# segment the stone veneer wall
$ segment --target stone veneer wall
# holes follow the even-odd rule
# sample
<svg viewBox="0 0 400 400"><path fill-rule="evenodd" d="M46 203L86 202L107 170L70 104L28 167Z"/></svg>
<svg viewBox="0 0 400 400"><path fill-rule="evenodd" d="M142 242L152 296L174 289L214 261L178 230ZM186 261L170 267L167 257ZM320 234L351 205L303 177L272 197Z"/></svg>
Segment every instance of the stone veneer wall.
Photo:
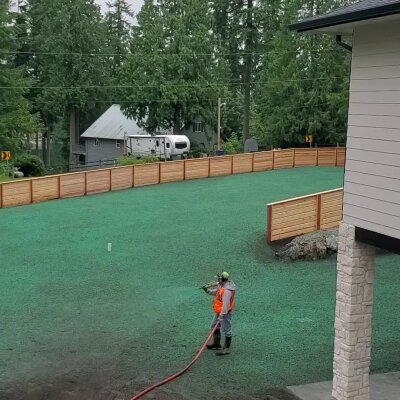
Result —
<svg viewBox="0 0 400 400"><path fill-rule="evenodd" d="M369 383L371 344L371 327L373 296L373 286L375 263L375 248L355 240L355 227L341 222L339 230L339 243L337 265L337 283L335 321L335 333L333 371L333 396L338 400L369 400L370 396Z"/></svg>

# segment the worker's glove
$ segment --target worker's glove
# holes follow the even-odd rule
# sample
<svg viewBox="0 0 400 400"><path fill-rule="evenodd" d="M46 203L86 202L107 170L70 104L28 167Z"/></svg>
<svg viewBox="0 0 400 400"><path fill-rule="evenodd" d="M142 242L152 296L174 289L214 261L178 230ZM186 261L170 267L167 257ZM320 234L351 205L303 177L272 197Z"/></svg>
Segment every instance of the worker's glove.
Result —
<svg viewBox="0 0 400 400"><path fill-rule="evenodd" d="M219 321L221 321L225 319L226 319L226 315L224 315L220 314L218 318Z"/></svg>

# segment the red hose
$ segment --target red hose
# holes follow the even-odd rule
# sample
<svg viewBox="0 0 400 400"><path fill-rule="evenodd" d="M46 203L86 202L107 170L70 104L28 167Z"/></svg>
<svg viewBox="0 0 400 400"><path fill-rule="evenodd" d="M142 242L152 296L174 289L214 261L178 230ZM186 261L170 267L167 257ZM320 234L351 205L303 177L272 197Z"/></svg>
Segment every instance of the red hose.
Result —
<svg viewBox="0 0 400 400"><path fill-rule="evenodd" d="M151 386L143 390L139 393L132 397L130 400L135 400L139 399L143 396L156 388L161 386L168 382L173 380L187 372L192 365L198 360L215 331L219 326L219 322L213 327L213 328L204 343L198 351L192 361L184 368L178 372Z"/></svg>

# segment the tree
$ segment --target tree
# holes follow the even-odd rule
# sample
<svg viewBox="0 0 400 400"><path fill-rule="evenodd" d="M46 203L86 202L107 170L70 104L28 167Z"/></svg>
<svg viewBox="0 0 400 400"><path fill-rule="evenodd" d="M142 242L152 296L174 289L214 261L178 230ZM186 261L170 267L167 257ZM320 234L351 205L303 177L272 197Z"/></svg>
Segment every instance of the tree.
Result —
<svg viewBox="0 0 400 400"><path fill-rule="evenodd" d="M287 29L287 25L299 18L324 12L343 4L330 0L311 0L307 2L296 0L283 0L279 14L280 27L273 36L270 49L264 57L255 90L255 116L253 123L257 137L267 145L278 146L289 146L303 144L305 134L313 134L316 141L321 144L335 144L344 140L346 125L350 59L346 53L336 45L331 37L326 38L313 35L299 35Z"/></svg>
<svg viewBox="0 0 400 400"><path fill-rule="evenodd" d="M114 0L113 2L107 3L109 10L106 15L105 20L107 31L108 48L113 55L113 61L112 66L113 70L113 74L115 77L115 72L120 66L129 48L129 43L131 38L133 13L129 4L124 0Z"/></svg>
<svg viewBox="0 0 400 400"><path fill-rule="evenodd" d="M36 132L40 127L39 117L31 112L32 108L30 102L24 97L28 90L29 82L24 76L23 71L15 66L14 61L15 51L17 47L15 31L15 27L12 23L12 17L8 10L8 4L4 2L0 4L0 47L2 51L0 66L0 148L10 150L14 153L22 153L27 147L30 135Z"/></svg>
<svg viewBox="0 0 400 400"><path fill-rule="evenodd" d="M29 14L31 38L31 48L34 53L31 62L31 66L38 88L34 91L36 104L40 110L47 127L51 126L67 116L69 117L70 145L73 146L79 143L80 129L81 123L98 105L98 101L102 101L109 95L110 73L109 65L110 61L107 55L106 33L99 7L91 0L29 0ZM71 152L70 162L75 162Z"/></svg>
<svg viewBox="0 0 400 400"><path fill-rule="evenodd" d="M199 115L206 122L215 122L216 100L223 93L226 80L224 60L215 55L217 47L211 31L211 17L207 2L200 0L146 0L137 17L139 26L134 27L130 54L122 67L121 84L128 86L123 92L123 97L132 102L123 106L125 112L139 121L148 131L152 132L159 128L173 128L175 133L180 133L181 126Z"/></svg>

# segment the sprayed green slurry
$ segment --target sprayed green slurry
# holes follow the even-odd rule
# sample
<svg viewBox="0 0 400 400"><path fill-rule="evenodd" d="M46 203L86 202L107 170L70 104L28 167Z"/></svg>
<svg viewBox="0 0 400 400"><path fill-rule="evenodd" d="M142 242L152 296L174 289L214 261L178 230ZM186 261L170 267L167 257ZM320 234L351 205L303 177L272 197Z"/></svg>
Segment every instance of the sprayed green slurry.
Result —
<svg viewBox="0 0 400 400"><path fill-rule="evenodd" d="M168 386L169 390L191 399L212 399L235 393L244 395L266 393L268 388L331 379L335 280L335 261L281 263L274 258L273 249L264 246L266 203L342 186L342 170L333 168L306 168L276 171L162 185L1 210L0 329L0 387L12 399L12 386L24 392L28 386L51 384L52 390L74 389L74 381L98 393L100 388L117 389L127 393L178 370L189 361L206 336L210 317L210 298L197 288L200 284L210 281L217 270L228 269L238 286L232 355L222 360L207 352L189 373ZM399 256L379 256L375 292L373 367L376 372L400 369L399 319L393 318L393 311L400 308ZM112 253L107 252L107 242L112 242Z"/></svg>

